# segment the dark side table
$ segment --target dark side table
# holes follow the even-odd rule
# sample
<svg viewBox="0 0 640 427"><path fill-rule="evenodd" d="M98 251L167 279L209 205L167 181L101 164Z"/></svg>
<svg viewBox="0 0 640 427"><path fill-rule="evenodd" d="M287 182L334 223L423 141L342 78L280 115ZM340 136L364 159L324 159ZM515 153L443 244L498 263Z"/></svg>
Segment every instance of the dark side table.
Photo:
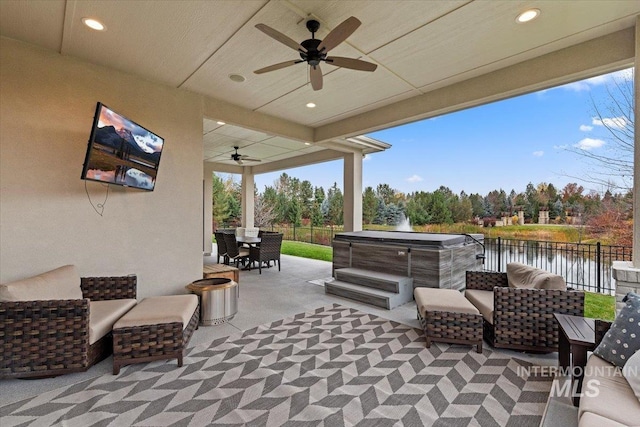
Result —
<svg viewBox="0 0 640 427"><path fill-rule="evenodd" d="M584 372L584 368L587 360L587 352L595 349L595 319L577 316L554 313L559 326L559 348L558 352L559 366L563 370L570 370L573 390L573 383L577 380L576 394L573 398L574 405L578 406Z"/></svg>

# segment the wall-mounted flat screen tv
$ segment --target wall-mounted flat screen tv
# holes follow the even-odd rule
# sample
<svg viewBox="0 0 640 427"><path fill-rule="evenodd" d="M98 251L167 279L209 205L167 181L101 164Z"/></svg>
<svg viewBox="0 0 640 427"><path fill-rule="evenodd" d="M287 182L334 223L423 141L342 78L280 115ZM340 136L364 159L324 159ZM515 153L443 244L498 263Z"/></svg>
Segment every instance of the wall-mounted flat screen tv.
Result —
<svg viewBox="0 0 640 427"><path fill-rule="evenodd" d="M154 190L159 163L164 142L162 138L136 123L112 110L103 104L98 102L81 178L89 180L137 188L150 191Z"/></svg>

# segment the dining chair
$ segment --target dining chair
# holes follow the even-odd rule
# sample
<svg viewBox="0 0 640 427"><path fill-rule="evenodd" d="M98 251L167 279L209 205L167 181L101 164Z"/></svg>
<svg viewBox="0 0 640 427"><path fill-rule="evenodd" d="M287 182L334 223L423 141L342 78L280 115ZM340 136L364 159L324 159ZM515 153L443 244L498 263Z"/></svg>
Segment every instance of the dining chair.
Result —
<svg viewBox="0 0 640 427"><path fill-rule="evenodd" d="M227 248L226 243L224 237L224 233L220 231L216 231L214 234L216 240L217 248L217 262L220 263L220 259L222 256L224 265L229 263L227 253Z"/></svg>
<svg viewBox="0 0 640 427"><path fill-rule="evenodd" d="M246 261L249 259L249 248L239 247L238 245L235 234L225 234L223 235L226 245L227 253L227 257L229 262L234 261L236 268L238 268L241 261L244 267Z"/></svg>
<svg viewBox="0 0 640 427"><path fill-rule="evenodd" d="M279 272L281 269L280 256L283 234L279 233L263 233L261 236L261 242L256 246L250 248L249 265L253 265L254 262L258 262L259 273L261 274L261 270L263 263L266 263L267 267L270 267L270 262L274 260L274 266L277 261Z"/></svg>

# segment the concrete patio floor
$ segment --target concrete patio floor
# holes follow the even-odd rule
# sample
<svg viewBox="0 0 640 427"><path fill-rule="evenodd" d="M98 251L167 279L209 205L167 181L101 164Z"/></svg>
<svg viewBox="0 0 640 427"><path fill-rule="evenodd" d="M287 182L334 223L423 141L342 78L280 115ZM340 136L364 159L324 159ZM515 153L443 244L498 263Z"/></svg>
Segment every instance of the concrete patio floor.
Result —
<svg viewBox="0 0 640 427"><path fill-rule="evenodd" d="M282 255L282 268L279 272L277 267L263 268L260 275L257 268L249 271L240 270L240 293L238 314L226 324L214 326L201 326L192 336L189 347L211 342L215 339L227 336L265 323L269 323L293 315L336 303L419 328L419 323L416 318L416 307L414 301L392 310L378 308L339 297L325 294L324 287L309 281L331 277L332 266L330 262L320 261L297 257ZM34 396L40 393L106 374L111 374L113 358L109 357L85 372L61 376L56 378L32 380L0 380L0 406ZM518 357L528 359L538 364L553 365L557 364L557 353L531 356L513 351ZM216 264L216 256L204 257L204 264Z"/></svg>

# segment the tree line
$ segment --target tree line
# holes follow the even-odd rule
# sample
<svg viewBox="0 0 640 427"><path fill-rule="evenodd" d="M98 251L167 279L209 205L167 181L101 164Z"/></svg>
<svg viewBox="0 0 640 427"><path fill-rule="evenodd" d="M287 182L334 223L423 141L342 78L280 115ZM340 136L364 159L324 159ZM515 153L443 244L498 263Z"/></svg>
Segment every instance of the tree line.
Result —
<svg viewBox="0 0 640 427"><path fill-rule="evenodd" d="M540 210L548 211L551 222L558 224L566 223L571 219L592 225L606 223L610 226L630 220L632 212L632 191L624 193L585 191L584 187L570 182L560 189L550 183L529 183L523 191L496 189L484 195L476 193L468 194L462 190L458 195L444 185L432 192L419 191L406 194L383 184L365 188L362 197L363 223L392 226L396 225L405 217L414 225L447 224L484 221L485 225L495 224L488 220L495 220L505 216L511 217L522 210L526 223L537 223ZM266 186L263 192L255 191L255 227L264 227L279 224L323 226L343 224L343 194L336 182L327 190L320 186L314 186L307 180L300 180L283 172L272 186ZM230 176L225 179L214 174L213 197L214 229L224 226L235 226L241 223L241 187Z"/></svg>

